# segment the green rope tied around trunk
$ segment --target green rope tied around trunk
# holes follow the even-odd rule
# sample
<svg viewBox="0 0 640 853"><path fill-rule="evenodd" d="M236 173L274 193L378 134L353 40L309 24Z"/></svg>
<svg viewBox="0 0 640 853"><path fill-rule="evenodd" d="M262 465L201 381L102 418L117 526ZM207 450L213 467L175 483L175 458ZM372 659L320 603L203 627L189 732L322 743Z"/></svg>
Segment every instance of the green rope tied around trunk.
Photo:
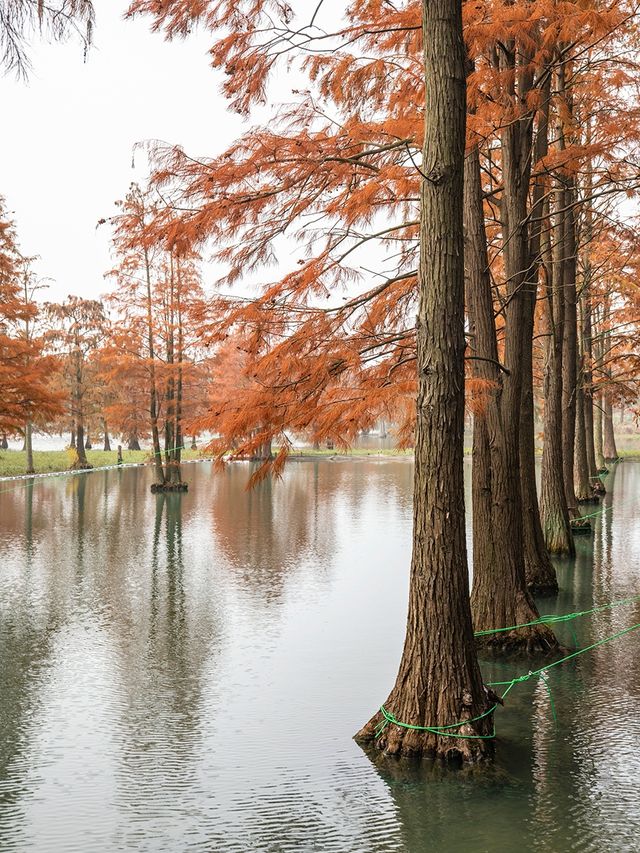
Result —
<svg viewBox="0 0 640 853"><path fill-rule="evenodd" d="M543 624L553 624L567 622L577 618L620 606L640 602L640 596L628 598L595 607L591 609L560 615L552 614L541 616L537 619L526 623L500 628L489 629L475 632L474 636L478 637L487 636L498 633L511 631Z"/></svg>
<svg viewBox="0 0 640 853"><path fill-rule="evenodd" d="M491 739L495 737L495 725L492 733L487 735L468 735L450 731L471 723L476 722L492 714L499 707L497 702L490 709L475 717L448 725L438 726L423 726L405 723L399 720L382 705L379 710L384 719L376 726L375 736L379 738L390 723L404 729L430 732L441 737L449 737L465 739ZM564 657L543 667L506 681L487 682L489 687L506 686L501 698L503 701L514 686L538 676L544 681L550 696L553 716L557 722L555 707L547 680L547 671L581 655L593 650L640 628L640 622L631 626Z"/></svg>

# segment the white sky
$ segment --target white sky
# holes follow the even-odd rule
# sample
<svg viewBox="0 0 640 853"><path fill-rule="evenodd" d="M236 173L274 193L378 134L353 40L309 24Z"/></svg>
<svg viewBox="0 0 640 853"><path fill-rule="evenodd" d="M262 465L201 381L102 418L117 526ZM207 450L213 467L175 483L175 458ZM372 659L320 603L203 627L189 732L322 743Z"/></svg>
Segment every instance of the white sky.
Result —
<svg viewBox="0 0 640 853"><path fill-rule="evenodd" d="M95 45L84 64L82 47L73 41L56 45L32 44L33 69L27 83L10 76L0 77L0 100L4 120L0 138L0 189L16 219L23 254L41 256L36 268L37 274L55 279L39 298L58 301L70 293L94 298L109 289L102 275L110 268L108 226L96 229L97 221L116 212L112 202L124 196L131 181L143 181L147 172L146 158L141 150L135 153L136 169L131 168L134 143L155 138L182 145L193 154L213 155L223 149L244 129L240 117L228 111L218 89L219 75L210 68L207 53L209 41L205 34L192 35L186 42L166 43L161 35L150 32L150 19L123 21L127 0L98 0Z"/></svg>

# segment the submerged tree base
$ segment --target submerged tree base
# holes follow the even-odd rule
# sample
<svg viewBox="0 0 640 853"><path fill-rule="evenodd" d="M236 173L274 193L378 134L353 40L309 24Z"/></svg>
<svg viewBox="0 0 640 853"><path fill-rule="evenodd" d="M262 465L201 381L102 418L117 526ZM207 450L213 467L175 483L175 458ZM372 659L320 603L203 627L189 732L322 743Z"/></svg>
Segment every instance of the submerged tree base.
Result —
<svg viewBox="0 0 640 853"><path fill-rule="evenodd" d="M70 466L69 470L92 470L94 466L87 461L84 462L79 460Z"/></svg>
<svg viewBox="0 0 640 853"><path fill-rule="evenodd" d="M599 494L595 493L595 487L594 490L594 494L588 497L578 498L578 504L598 504L600 500Z"/></svg>
<svg viewBox="0 0 640 853"><path fill-rule="evenodd" d="M573 535L590 535L592 532L592 525L590 519L579 518L571 519L571 528Z"/></svg>
<svg viewBox="0 0 640 853"><path fill-rule="evenodd" d="M564 651L553 632L544 623L538 624L514 630L506 630L475 637L477 647L483 651L496 652L501 654L518 655L554 655Z"/></svg>
<svg viewBox="0 0 640 853"><path fill-rule="evenodd" d="M186 492L188 491L188 483L184 482L168 482L166 483L153 483L151 486L151 493L157 493Z"/></svg>
<svg viewBox="0 0 640 853"><path fill-rule="evenodd" d="M434 732L403 727L389 722L379 710L354 737L355 741L364 748L371 757L375 754L417 760L421 759L439 762L451 766L459 766L489 761L493 758L495 751L492 707L501 701L493 692L485 687L487 698L486 716L472 720L452 729L456 736L444 736ZM467 712L467 717L473 716Z"/></svg>
<svg viewBox="0 0 640 853"><path fill-rule="evenodd" d="M556 576L550 577L546 574L539 576L527 577L527 589L533 594L539 596L551 596L557 594L559 590L558 582Z"/></svg>

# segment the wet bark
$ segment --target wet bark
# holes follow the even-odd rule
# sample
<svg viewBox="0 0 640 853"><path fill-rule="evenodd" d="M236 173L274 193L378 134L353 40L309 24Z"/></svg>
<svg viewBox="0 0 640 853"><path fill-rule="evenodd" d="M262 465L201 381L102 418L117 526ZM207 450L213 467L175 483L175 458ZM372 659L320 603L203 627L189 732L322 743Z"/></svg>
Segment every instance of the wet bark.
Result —
<svg viewBox="0 0 640 853"><path fill-rule="evenodd" d="M492 754L490 696L484 688L476 656L471 621L465 533L463 470L464 410L464 284L462 207L466 106L465 59L460 0L422 0L426 98L423 167L427 178L422 182L417 347L418 388L414 478L413 549L410 576L409 610L405 643L397 679L384 707L401 722L426 727L456 725L455 732L472 738L451 738L439 732L411 729L387 723L378 712L355 737L391 754L436 757L446 760L476 762Z"/></svg>

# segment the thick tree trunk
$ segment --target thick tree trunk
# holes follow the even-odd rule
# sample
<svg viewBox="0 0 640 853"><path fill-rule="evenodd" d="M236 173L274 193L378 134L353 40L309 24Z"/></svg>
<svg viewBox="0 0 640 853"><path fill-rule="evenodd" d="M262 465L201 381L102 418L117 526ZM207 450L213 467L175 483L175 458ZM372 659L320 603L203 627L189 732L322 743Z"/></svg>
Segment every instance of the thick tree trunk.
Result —
<svg viewBox="0 0 640 853"><path fill-rule="evenodd" d="M407 633L396 683L384 707L398 721L423 728L410 729L388 721L379 711L355 737L361 741L371 741L386 753L428 756L454 760L477 761L493 753L491 701L483 685L476 656L471 622L465 530L463 472L464 400L464 283L462 207L466 106L465 51L462 33L461 0L422 0L426 97L423 167L426 175L421 192L419 295L420 299L417 333L418 390L414 485L414 526ZM469 737L448 737L446 732Z"/></svg>
<svg viewBox="0 0 640 853"><path fill-rule="evenodd" d="M86 437L85 444L85 449L92 449L92 445L89 433L88 432Z"/></svg>
<svg viewBox="0 0 640 853"><path fill-rule="evenodd" d="M139 451L141 449L137 432L133 432L129 434L128 445L128 451Z"/></svg>

